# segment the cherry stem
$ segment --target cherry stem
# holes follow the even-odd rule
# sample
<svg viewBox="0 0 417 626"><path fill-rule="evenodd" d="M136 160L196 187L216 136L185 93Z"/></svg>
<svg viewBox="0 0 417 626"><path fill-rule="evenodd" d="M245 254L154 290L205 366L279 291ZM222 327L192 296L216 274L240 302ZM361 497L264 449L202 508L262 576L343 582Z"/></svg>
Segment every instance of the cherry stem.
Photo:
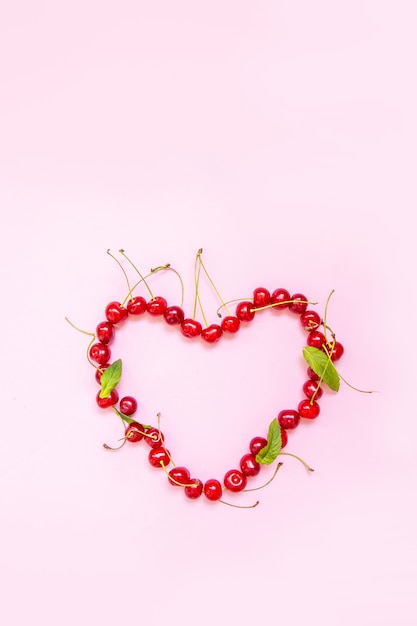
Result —
<svg viewBox="0 0 417 626"><path fill-rule="evenodd" d="M276 468L271 478L264 484L258 487L242 490L245 492L249 492L258 490L262 489L267 486L273 481L277 474L280 468L283 464L281 461L280 463L278 463Z"/></svg>
<svg viewBox="0 0 417 626"><path fill-rule="evenodd" d="M368 394L377 393L377 390L369 390L371 391L359 389L352 385L345 379L339 374L340 379L348 386L354 390L359 392Z"/></svg>
<svg viewBox="0 0 417 626"><path fill-rule="evenodd" d="M89 335L95 338L96 337L95 333L83 330L78 327L73 323L65 316L65 318L64 318L73 328L79 332L84 334Z"/></svg>
<svg viewBox="0 0 417 626"><path fill-rule="evenodd" d="M196 318L197 302L198 302L204 322L207 328L208 326L208 322L205 316L204 312L200 298L199 291L199 284L201 269L202 265L200 256L203 250L200 248L197 253L196 258L194 271L195 285L195 295L193 313L193 317ZM198 265L198 273L197 270L197 263Z"/></svg>
<svg viewBox="0 0 417 626"><path fill-rule="evenodd" d="M164 267L157 268L157 269L144 277L133 285L132 290L127 295L121 303L121 305L124 305L126 301L127 301L129 297L132 298L134 290L144 281L147 286L146 279L152 276L156 271L160 271L160 269L164 269ZM148 289L149 291L149 286Z"/></svg>
<svg viewBox="0 0 417 626"><path fill-rule="evenodd" d="M127 440L127 437L123 438L123 441L120 446L116 447L111 447L104 443L103 446L106 450L117 451L121 449L125 444Z"/></svg>
<svg viewBox="0 0 417 626"><path fill-rule="evenodd" d="M289 301L285 301L271 304L263 306L263 307L253 308L249 311L253 312L257 312L260 311L279 306L283 306L289 304L291 304L295 302L295 300L287 300ZM297 303L304 304L316 305L319 303L315 302L305 301L300 300L296 300Z"/></svg>
<svg viewBox="0 0 417 626"><path fill-rule="evenodd" d="M177 485L183 487L192 487L196 484L194 483L187 484L185 483L181 483L174 479L173 477L169 476L169 474L163 461L161 459L160 463L165 473L169 479L171 481ZM166 451L169 457L170 456L167 451ZM172 463L172 461L171 457L170 457L171 461Z"/></svg>
<svg viewBox="0 0 417 626"><path fill-rule="evenodd" d="M129 282L127 274L124 268L120 262L110 251L110 249L108 249L107 252L108 255L118 264L122 271L125 277L127 285L129 290L129 294L133 293L132 292Z"/></svg>
<svg viewBox="0 0 417 626"><path fill-rule="evenodd" d="M246 297L248 298L239 298L227 301L220 306L218 308L216 312L218 317L222 317L221 313L220 315L220 310L227 305L230 304L237 302L248 300L250 300L251 297Z"/></svg>
<svg viewBox="0 0 417 626"><path fill-rule="evenodd" d="M232 504L223 500L218 500L219 503L236 508L245 509L249 509L257 507L259 505L259 501L257 501L252 505L245 506Z"/></svg>
<svg viewBox="0 0 417 626"><path fill-rule="evenodd" d="M302 459L294 454L286 452L281 452L279 453L280 457L282 455L289 456L296 459L297 460L302 464L303 464L306 469L310 472L314 472L314 469L309 466L307 462L306 462Z"/></svg>
<svg viewBox="0 0 417 626"><path fill-rule="evenodd" d="M160 427L161 413L157 413L157 426L159 434L159 440L161 443L161 447L163 447L169 458L169 459L175 469L176 465L172 457L166 447L164 441L163 441ZM154 439L154 441L159 441L156 439Z"/></svg>
<svg viewBox="0 0 417 626"><path fill-rule="evenodd" d="M181 276L177 270L175 270L169 263L163 266L158 266L157 268L151 269L151 274L163 270L168 269L175 273L178 277L180 281L181 287L181 302L180 306L183 307L184 299L184 284Z"/></svg>
<svg viewBox="0 0 417 626"><path fill-rule="evenodd" d="M201 257L203 251L201 248L198 252L198 254L201 266L203 269L207 277L215 292L221 303L221 306L225 308L228 314L230 315L230 312L227 306L227 305L221 296L210 275L209 274Z"/></svg>
<svg viewBox="0 0 417 626"><path fill-rule="evenodd" d="M153 301L155 297L148 284L146 280L143 276L139 270L129 257L126 255L124 250L120 249L119 251L124 257L131 265L138 274L148 290Z"/></svg>
<svg viewBox="0 0 417 626"><path fill-rule="evenodd" d="M327 299L325 306L324 314L323 319L323 329L326 343L328 342L326 332L328 328L326 320L327 318L327 313L329 302L335 290L333 289L330 293ZM333 332L331 330L333 336L334 342L335 340L335 336Z"/></svg>

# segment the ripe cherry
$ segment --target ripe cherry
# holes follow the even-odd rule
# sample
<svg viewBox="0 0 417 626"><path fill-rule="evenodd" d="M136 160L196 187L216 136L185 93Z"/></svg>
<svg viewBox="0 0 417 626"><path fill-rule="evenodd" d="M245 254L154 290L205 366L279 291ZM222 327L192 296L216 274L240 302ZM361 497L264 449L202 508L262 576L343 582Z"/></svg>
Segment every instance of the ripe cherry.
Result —
<svg viewBox="0 0 417 626"><path fill-rule="evenodd" d="M151 447L153 448L157 448L161 446L161 443L165 442L164 441L164 436L162 432L161 432L156 428L153 427L151 428L146 429L146 435L145 439L147 444Z"/></svg>
<svg viewBox="0 0 417 626"><path fill-rule="evenodd" d="M253 303L254 307L259 308L269 305L271 300L271 295L268 289L260 287L255 289L253 293Z"/></svg>
<svg viewBox="0 0 417 626"><path fill-rule="evenodd" d="M215 324L213 324L202 330L201 336L204 340L209 343L216 343L222 336L223 332L220 326Z"/></svg>
<svg viewBox="0 0 417 626"><path fill-rule="evenodd" d="M311 310L307 310L300 315L300 321L302 326L306 331L310 331L315 330L319 327L321 323L321 319L319 315L316 311Z"/></svg>
<svg viewBox="0 0 417 626"><path fill-rule="evenodd" d="M260 451L262 449L267 445L267 441L265 438L261 437L254 437L251 441L249 445L250 451L255 457Z"/></svg>
<svg viewBox="0 0 417 626"><path fill-rule="evenodd" d="M145 298L140 296L136 296L138 297L131 298L128 302L126 306L128 313L135 316L145 314L147 305Z"/></svg>
<svg viewBox="0 0 417 626"><path fill-rule="evenodd" d="M324 345L325 341L325 337L323 333L319 331L315 330L314 330L310 332L309 333L307 337L307 345L319 349Z"/></svg>
<svg viewBox="0 0 417 626"><path fill-rule="evenodd" d="M288 290L282 288L278 288L272 293L270 303L276 305L274 308L285 308L289 306L290 294Z"/></svg>
<svg viewBox="0 0 417 626"><path fill-rule="evenodd" d="M166 299L160 296L157 296L150 300L147 304L146 308L149 314L153 316L159 316L163 315L167 307L167 303Z"/></svg>
<svg viewBox="0 0 417 626"><path fill-rule="evenodd" d="M222 320L221 325L221 327L224 332L236 333L239 330L240 326L240 320L235 316L227 316Z"/></svg>
<svg viewBox="0 0 417 626"><path fill-rule="evenodd" d="M314 381L318 381L320 378L320 376L314 372L314 370L310 367L308 367L307 370L307 375L310 379Z"/></svg>
<svg viewBox="0 0 417 626"><path fill-rule="evenodd" d="M328 353L330 354L331 358L332 361L336 361L340 359L343 356L344 352L344 348L342 344L336 341L333 345L333 343L328 344L327 347Z"/></svg>
<svg viewBox="0 0 417 626"><path fill-rule="evenodd" d="M128 313L127 309L122 306L119 302L113 301L108 304L105 310L106 319L113 324L119 323L123 321L128 318Z"/></svg>
<svg viewBox="0 0 417 626"><path fill-rule="evenodd" d="M103 372L111 365L108 363L104 363L106 364L101 364L99 368L97 368L95 375L96 380L100 385L101 383L101 379Z"/></svg>
<svg viewBox="0 0 417 626"><path fill-rule="evenodd" d="M256 460L255 456L252 454L246 454L241 458L240 463L240 467L242 472L246 477L250 477L255 476L259 473L260 469L260 464Z"/></svg>
<svg viewBox="0 0 417 626"><path fill-rule="evenodd" d="M134 397L130 396L124 396L120 401L120 412L124 415L129 416L133 415L136 411L138 406L137 400Z"/></svg>
<svg viewBox="0 0 417 626"><path fill-rule="evenodd" d="M246 486L247 482L246 476L240 471L236 469L232 469L227 472L224 477L224 484L226 488L231 491L236 492L243 490Z"/></svg>
<svg viewBox="0 0 417 626"><path fill-rule="evenodd" d="M169 471L168 476L169 483L175 486L181 486L189 483L190 479L190 473L188 469L184 467L180 466L176 466Z"/></svg>
<svg viewBox="0 0 417 626"><path fill-rule="evenodd" d="M320 399L323 394L323 390L321 386L319 386L317 382L312 380L309 380L304 383L303 387L303 391L306 396L310 401L314 396L314 399Z"/></svg>
<svg viewBox="0 0 417 626"><path fill-rule="evenodd" d="M254 308L255 308L253 303L248 301L243 301L238 304L236 308L236 316L239 320L248 322L254 319L255 313Z"/></svg>
<svg viewBox="0 0 417 626"><path fill-rule="evenodd" d="M281 437L282 441L281 448L283 448L287 445L288 441L288 436L287 431L283 428L281 426Z"/></svg>
<svg viewBox="0 0 417 626"><path fill-rule="evenodd" d="M110 394L110 395L104 398L99 397L101 396L99 391L96 397L96 401L99 407L105 409L117 404L119 397L118 393L116 389L113 389Z"/></svg>
<svg viewBox="0 0 417 626"><path fill-rule="evenodd" d="M287 429L295 429L298 425L300 420L300 416L298 412L294 410L282 410L278 415L277 420L281 427Z"/></svg>
<svg viewBox="0 0 417 626"><path fill-rule="evenodd" d="M292 301L289 305L289 310L294 313L301 314L305 312L307 308L308 304L306 296L300 293L296 293L291 296Z"/></svg>
<svg viewBox="0 0 417 626"><path fill-rule="evenodd" d="M300 402L298 406L298 412L302 418L313 419L317 418L320 412L320 407L315 401L311 402L310 400L305 399Z"/></svg>
<svg viewBox="0 0 417 626"><path fill-rule="evenodd" d="M126 440L132 443L138 442L142 440L144 436L144 428L142 424L135 422L133 422L127 426L125 430L125 434Z"/></svg>
<svg viewBox="0 0 417 626"><path fill-rule="evenodd" d="M192 499L196 499L201 496L203 489L203 485L202 481L196 478L190 478L188 485L184 489L185 494L188 498Z"/></svg>
<svg viewBox="0 0 417 626"><path fill-rule="evenodd" d="M192 338L199 336L202 332L202 327L201 323L194 319L186 318L181 324L180 328L182 333L185 337Z"/></svg>
<svg viewBox="0 0 417 626"><path fill-rule="evenodd" d="M101 343L105 344L109 344L113 339L115 334L114 325L107 321L105 321L98 324L96 328L96 334L97 338Z"/></svg>
<svg viewBox="0 0 417 626"><path fill-rule="evenodd" d="M106 345L101 343L95 343L90 347L89 352L90 359L94 361L100 365L104 365L110 360L111 354L110 348Z"/></svg>
<svg viewBox="0 0 417 626"><path fill-rule="evenodd" d="M161 447L157 447L151 449L148 456L148 460L153 467L162 467L162 463L165 466L169 465L170 461L170 457L169 453L165 448Z"/></svg>
<svg viewBox="0 0 417 626"><path fill-rule="evenodd" d="M207 498L212 501L218 501L222 496L223 490L221 484L218 480L214 479L208 479L204 485L204 493Z"/></svg>
<svg viewBox="0 0 417 626"><path fill-rule="evenodd" d="M184 319L184 312L182 308L174 305L174 306L167 307L164 313L164 317L166 322L170 325L177 325L182 323Z"/></svg>

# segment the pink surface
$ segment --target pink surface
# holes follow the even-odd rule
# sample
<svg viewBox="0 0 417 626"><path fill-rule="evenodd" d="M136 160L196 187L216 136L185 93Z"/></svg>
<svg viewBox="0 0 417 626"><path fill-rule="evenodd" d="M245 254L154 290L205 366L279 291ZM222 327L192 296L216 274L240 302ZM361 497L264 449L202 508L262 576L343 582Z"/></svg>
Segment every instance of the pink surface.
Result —
<svg viewBox="0 0 417 626"><path fill-rule="evenodd" d="M416 623L416 422L414 394L415 229L416 113L414 8L412 2L189 2L85 2L15 2L3 7L0 23L0 204L2 217L2 408L0 446L0 535L1 621L8 626L38 624L224 624L411 625ZM123 273L105 252L123 247L143 271L169 261L185 278L185 311L192 314L194 258L198 247L225 300L250 295L257 285L303 292L323 309L330 290L335 289L327 319L347 349L339 370L354 385L379 392L364 396L343 385L338 395L325 392L319 418L292 433L287 449L303 457L316 469L312 476L289 457L274 482L265 490L229 499L244 504L262 501L255 510L239 510L201 500L190 502L147 463L144 445L128 445L117 454L102 450L103 441L113 445L122 434L118 420L95 406L96 383L85 357L86 339L64 323L65 314L84 329L95 329L108 301L125 297ZM120 391L138 396L141 420L154 422L158 410L172 455L204 480L235 467L253 435L265 435L270 420L283 408L296 407L306 375L299 354L305 338L295 318L267 310L234 338L212 347L188 342L161 321L145 320L121 329L112 353L126 364ZM180 286L173 272L153 278L152 287L172 303L180 303ZM216 321L217 300L206 281L200 289L209 321ZM271 476L271 466L253 484Z"/></svg>

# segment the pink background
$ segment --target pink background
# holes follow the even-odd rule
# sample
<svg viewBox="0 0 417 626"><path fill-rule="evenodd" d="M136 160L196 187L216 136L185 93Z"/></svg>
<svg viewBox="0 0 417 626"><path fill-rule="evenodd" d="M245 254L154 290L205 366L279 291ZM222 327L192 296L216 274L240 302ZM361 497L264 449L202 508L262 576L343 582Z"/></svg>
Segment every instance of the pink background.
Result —
<svg viewBox="0 0 417 626"><path fill-rule="evenodd" d="M0 15L0 168L2 323L0 474L1 621L8 626L95 624L317 624L321 626L416 624L416 508L415 309L415 174L416 168L415 3L366 0L347 2L272 1L36 2L3 2ZM122 433L116 417L95 407L96 384L85 357L86 339L64 323L65 314L83 328L94 329L108 301L125 297L124 276L105 250L124 248L143 271L168 261L181 272L186 284L185 309L192 314L194 257L201 245L206 263L225 299L250 295L255 286L303 291L322 311L329 291L335 288L328 319L347 349L339 370L354 385L379 392L369 397L342 386L339 394L325 393L317 421L303 424L292 434L287 449L305 458L316 470L312 476L288 457L276 480L266 490L231 498L236 503L262 502L255 510L239 510L206 501L189 501L147 463L145 445L128 445L117 454L103 451L102 442L114 444ZM220 477L238 462L252 436L264 433L278 410L297 406L305 376L299 353L305 339L294 318L267 311L235 338L212 347L188 342L161 321L144 320L121 329L112 354L124 357L125 371L120 391L138 396L141 420L154 422L158 410L172 455L200 478ZM167 272L151 282L156 292L179 304L180 288L175 275ZM207 316L214 323L217 302L206 281L201 288ZM257 484L272 475L266 467Z"/></svg>

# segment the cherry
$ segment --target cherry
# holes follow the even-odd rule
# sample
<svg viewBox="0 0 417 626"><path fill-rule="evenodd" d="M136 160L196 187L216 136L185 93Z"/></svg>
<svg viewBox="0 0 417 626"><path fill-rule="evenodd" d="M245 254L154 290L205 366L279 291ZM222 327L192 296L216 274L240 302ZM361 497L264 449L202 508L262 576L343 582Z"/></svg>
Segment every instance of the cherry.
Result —
<svg viewBox="0 0 417 626"><path fill-rule="evenodd" d="M204 485L204 493L207 498L212 501L218 501L222 496L223 491L221 484L218 480L214 479L208 479Z"/></svg>
<svg viewBox="0 0 417 626"><path fill-rule="evenodd" d="M307 345L310 346L320 349L324 344L326 340L324 334L321 332L316 330L312 330L314 331L309 332L307 339Z"/></svg>
<svg viewBox="0 0 417 626"><path fill-rule="evenodd" d="M167 303L166 299L160 296L157 296L150 300L147 304L146 308L149 314L153 316L159 316L163 315L167 307Z"/></svg>
<svg viewBox="0 0 417 626"><path fill-rule="evenodd" d="M165 309L164 315L165 321L170 325L174 325L181 324L184 319L184 312L182 308L178 306L171 306Z"/></svg>
<svg viewBox="0 0 417 626"><path fill-rule="evenodd" d="M196 320L190 318L186 318L181 324L180 328L182 333L185 337L192 338L199 336L202 332L202 327L201 323Z"/></svg>
<svg viewBox="0 0 417 626"><path fill-rule="evenodd" d="M305 312L307 308L308 304L306 296L300 293L296 293L291 296L292 301L289 305L289 310L294 313L301 314Z"/></svg>
<svg viewBox="0 0 417 626"><path fill-rule="evenodd" d="M287 445L288 441L288 436L287 431L283 428L281 426L281 437L282 441L281 448L283 448Z"/></svg>
<svg viewBox="0 0 417 626"><path fill-rule="evenodd" d="M134 315L141 315L145 313L147 305L145 298L140 296L136 296L138 297L131 298L128 302L126 307L129 314Z"/></svg>
<svg viewBox="0 0 417 626"><path fill-rule="evenodd" d="M255 289L253 293L253 303L256 308L264 307L269 305L271 300L271 295L268 289L260 287Z"/></svg>
<svg viewBox="0 0 417 626"><path fill-rule="evenodd" d="M218 341L221 337L223 333L222 329L219 325L213 324L202 330L202 331L201 335L204 340L209 343L214 343Z"/></svg>
<svg viewBox="0 0 417 626"><path fill-rule="evenodd" d="M300 319L301 324L303 328L307 331L315 330L319 327L321 323L321 319L319 315L316 311L311 310L307 310L301 314Z"/></svg>
<svg viewBox="0 0 417 626"><path fill-rule="evenodd" d="M136 422L132 422L126 427L125 432L125 436L128 441L134 443L138 442L142 440L144 436L144 428L142 424Z"/></svg>
<svg viewBox="0 0 417 626"><path fill-rule="evenodd" d="M107 321L105 321L98 324L96 328L96 332L97 338L101 343L106 344L110 343L113 340L115 333L113 324Z"/></svg>
<svg viewBox="0 0 417 626"><path fill-rule="evenodd" d="M311 400L311 398L318 399L323 395L323 390L321 386L319 386L317 382L312 380L309 380L304 383L303 387L303 391L307 398Z"/></svg>
<svg viewBox="0 0 417 626"><path fill-rule="evenodd" d="M161 432L156 428L153 427L151 428L146 429L146 435L145 439L147 443L150 447L155 448L160 447L161 443L165 442L164 441L164 436L162 432Z"/></svg>
<svg viewBox="0 0 417 626"><path fill-rule="evenodd" d="M298 406L298 412L300 417L308 419L313 419L317 418L320 412L320 408L318 404L314 401L309 400L305 399L300 402Z"/></svg>
<svg viewBox="0 0 417 626"><path fill-rule="evenodd" d="M255 457L260 451L262 449L267 445L267 441L265 438L261 437L254 437L251 441L249 445L250 451Z"/></svg>
<svg viewBox="0 0 417 626"><path fill-rule="evenodd" d="M113 389L110 394L109 396L102 398L100 397L100 393L99 391L96 397L96 401L99 407L105 409L117 404L119 397L118 393L116 389Z"/></svg>
<svg viewBox="0 0 417 626"><path fill-rule="evenodd" d="M120 401L120 412L124 415L129 416L135 413L137 409L138 405L137 401L134 397L130 396L124 396Z"/></svg>
<svg viewBox="0 0 417 626"><path fill-rule="evenodd" d="M239 320L247 322L253 320L255 315L254 306L252 302L247 301L243 301L238 304L236 308L236 316Z"/></svg>
<svg viewBox="0 0 417 626"><path fill-rule="evenodd" d="M314 372L311 367L308 367L307 370L307 374L310 379L314 381L318 381L320 378L320 376Z"/></svg>
<svg viewBox="0 0 417 626"><path fill-rule="evenodd" d="M175 486L181 486L189 483L190 479L190 472L186 467L178 466L171 469L168 474L168 479L170 483Z"/></svg>
<svg viewBox="0 0 417 626"><path fill-rule="evenodd" d="M106 306L105 313L107 320L113 324L119 323L128 318L128 312L119 302L113 301Z"/></svg>
<svg viewBox="0 0 417 626"><path fill-rule="evenodd" d="M342 344L336 341L334 344L332 343L326 345L327 350L330 355L332 361L336 361L340 359L343 355L344 353L344 348Z"/></svg>
<svg viewBox="0 0 417 626"><path fill-rule="evenodd" d="M247 482L246 476L240 471L236 469L232 469L227 472L224 477L224 484L226 488L231 491L236 492L243 490L246 486Z"/></svg>
<svg viewBox="0 0 417 626"><path fill-rule="evenodd" d="M95 377L97 382L100 384L101 384L101 378L103 373L105 369L106 369L111 365L109 364L110 363L100 364L100 368L96 369Z"/></svg>
<svg viewBox="0 0 417 626"><path fill-rule="evenodd" d="M270 303L276 305L274 308L285 308L289 306L290 294L288 290L282 288L278 288L272 293Z"/></svg>
<svg viewBox="0 0 417 626"><path fill-rule="evenodd" d="M192 499L196 499L201 496L203 489L203 485L202 481L196 478L191 478L188 485L184 489L185 494L188 498Z"/></svg>
<svg viewBox="0 0 417 626"><path fill-rule="evenodd" d="M281 427L287 429L295 429L298 425L300 420L300 416L298 412L294 410L282 410L278 415L277 420Z"/></svg>
<svg viewBox="0 0 417 626"><path fill-rule="evenodd" d="M100 365L104 365L110 360L111 354L110 348L106 345L101 343L95 343L90 347L89 352L90 359L94 361Z"/></svg>
<svg viewBox="0 0 417 626"><path fill-rule="evenodd" d="M227 316L222 320L221 324L221 327L224 332L236 333L239 329L240 327L240 321L237 317L233 316Z"/></svg>
<svg viewBox="0 0 417 626"><path fill-rule="evenodd" d="M150 464L154 467L162 467L162 463L165 466L169 465L170 461L170 457L169 453L165 448L161 447L155 447L150 450L148 457Z"/></svg>
<svg viewBox="0 0 417 626"><path fill-rule="evenodd" d="M255 456L252 454L246 454L241 458L240 463L240 467L242 472L246 477L250 477L255 476L259 473L260 469L260 464L256 460Z"/></svg>

